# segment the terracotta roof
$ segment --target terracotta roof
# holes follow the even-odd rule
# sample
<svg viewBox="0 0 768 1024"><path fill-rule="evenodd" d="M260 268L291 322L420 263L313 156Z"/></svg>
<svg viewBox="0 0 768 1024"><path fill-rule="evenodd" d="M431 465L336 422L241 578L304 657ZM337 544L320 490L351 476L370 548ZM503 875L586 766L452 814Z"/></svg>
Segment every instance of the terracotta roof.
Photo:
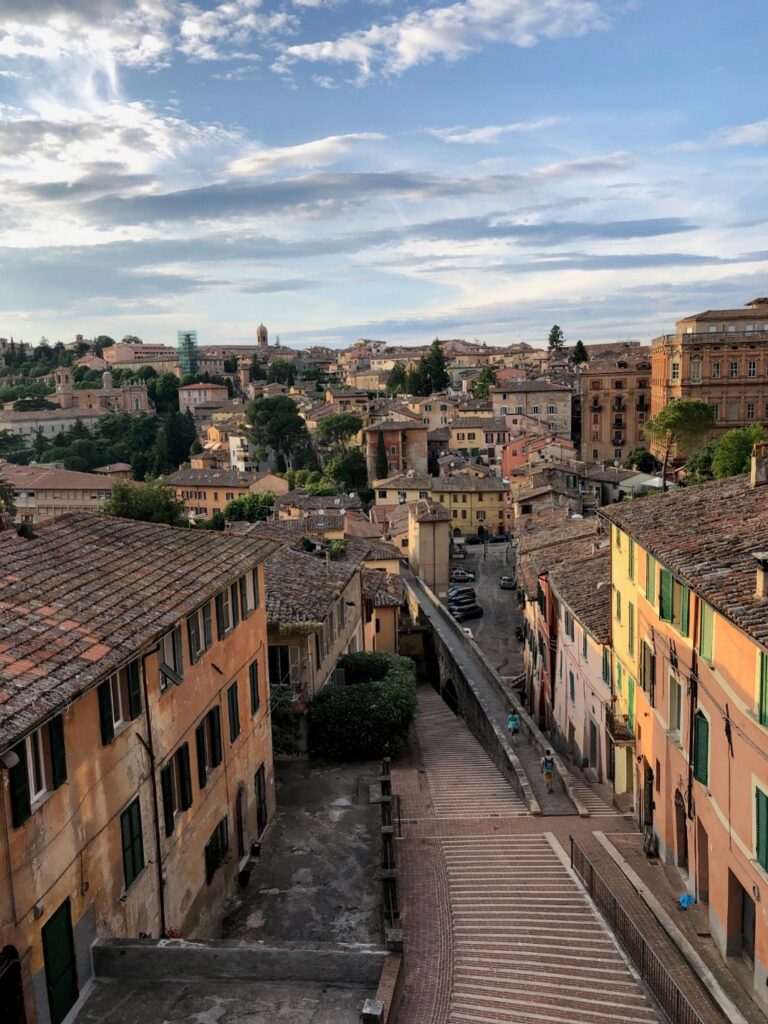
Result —
<svg viewBox="0 0 768 1024"><path fill-rule="evenodd" d="M599 643L604 644L610 641L611 609L611 586L610 549L606 547L587 558L555 567L549 574L549 583L563 603L567 605L575 617Z"/></svg>
<svg viewBox="0 0 768 1024"><path fill-rule="evenodd" d="M325 511L332 512L339 509L362 509L362 503L357 494L351 497L347 495L313 496L301 491L294 490L276 498L276 506L284 508L295 507L304 510Z"/></svg>
<svg viewBox="0 0 768 1024"><path fill-rule="evenodd" d="M427 426L419 420L393 420L383 419L364 428L363 433L377 432L380 431L384 432L396 430L402 431L411 430L427 430Z"/></svg>
<svg viewBox="0 0 768 1024"><path fill-rule="evenodd" d="M200 391L214 389L221 391L221 390L228 391L227 386L214 383L197 383L184 386L180 386L179 391Z"/></svg>
<svg viewBox="0 0 768 1024"><path fill-rule="evenodd" d="M25 466L2 462L0 466L4 480L15 488L41 489L106 490L111 488L113 482L106 478L97 474L54 468L43 465Z"/></svg>
<svg viewBox="0 0 768 1024"><path fill-rule="evenodd" d="M389 573L382 569L363 569L362 574L362 594L364 599L372 602L375 607L399 607L403 603L405 596L405 587L403 579L398 575Z"/></svg>
<svg viewBox="0 0 768 1024"><path fill-rule="evenodd" d="M345 517L341 515L321 516L314 513L309 516L263 522L252 523L239 531L247 535L269 537L284 543L292 542L298 537L314 533L322 536L326 531L333 532L342 532L345 527Z"/></svg>
<svg viewBox="0 0 768 1024"><path fill-rule="evenodd" d="M752 300L757 304L757 308L749 308L718 310L709 310L680 319L676 323L683 323L695 321L740 320L746 321L755 321L765 319L768 323L768 299Z"/></svg>
<svg viewBox="0 0 768 1024"><path fill-rule="evenodd" d="M530 517L521 517L515 524L518 554L524 554L554 546L572 543L582 538L604 536L606 532L601 526L600 520L596 517L581 519L566 518L564 511L560 523L554 522L549 518L543 523L529 523Z"/></svg>
<svg viewBox="0 0 768 1024"><path fill-rule="evenodd" d="M755 597L756 563L751 552L768 550L768 486L750 487L749 476L740 476L623 502L600 510L600 514L623 529L700 596L762 645L768 648L768 599Z"/></svg>
<svg viewBox="0 0 768 1024"><path fill-rule="evenodd" d="M381 537L381 530L379 526L371 522L364 514L353 511L349 511L344 518L344 530L345 536L358 538L371 539L377 539Z"/></svg>
<svg viewBox="0 0 768 1024"><path fill-rule="evenodd" d="M93 472L97 474L103 474L107 475L114 473L130 472L132 468L130 464L122 462L118 462L98 467L95 468Z"/></svg>
<svg viewBox="0 0 768 1024"><path fill-rule="evenodd" d="M469 474L458 473L453 475L434 478L431 490L436 493L447 492L499 492L507 490L507 486L501 477L479 477Z"/></svg>
<svg viewBox="0 0 768 1024"><path fill-rule="evenodd" d="M38 421L46 422L50 420L66 420L89 419L100 417L112 414L113 410L102 408L95 409L63 409L32 411L14 411L0 409L0 422L34 422Z"/></svg>
<svg viewBox="0 0 768 1024"><path fill-rule="evenodd" d="M453 419L450 425L452 430L472 429L475 428L490 431L501 431L505 432L509 429L505 418L492 416L488 417L479 417L481 416L469 417L460 416Z"/></svg>
<svg viewBox="0 0 768 1024"><path fill-rule="evenodd" d="M0 750L4 750L151 644L209 597L268 556L276 547L271 541L234 539L219 533L122 520L93 513L69 513L36 527L34 540L20 539L15 532L0 534L0 716Z"/></svg>
<svg viewBox="0 0 768 1024"><path fill-rule="evenodd" d="M328 560L323 556L295 550L285 546L270 556L265 563L265 581L267 597L267 620L269 625L312 623L321 623L359 567L348 559ZM248 543L237 539L235 543Z"/></svg>
<svg viewBox="0 0 768 1024"><path fill-rule="evenodd" d="M210 486L246 488L265 476L270 474L250 472L242 472L232 469L202 469L182 468L162 478L165 483L175 486Z"/></svg>
<svg viewBox="0 0 768 1024"><path fill-rule="evenodd" d="M513 380L501 385L494 386L490 389L491 393L500 394L498 393L512 394L519 392L555 392L568 393L570 389L564 386L547 381L527 380Z"/></svg>
<svg viewBox="0 0 768 1024"><path fill-rule="evenodd" d="M427 435L428 441L435 442L444 442L446 443L450 441L451 431L451 427L445 426L429 430Z"/></svg>

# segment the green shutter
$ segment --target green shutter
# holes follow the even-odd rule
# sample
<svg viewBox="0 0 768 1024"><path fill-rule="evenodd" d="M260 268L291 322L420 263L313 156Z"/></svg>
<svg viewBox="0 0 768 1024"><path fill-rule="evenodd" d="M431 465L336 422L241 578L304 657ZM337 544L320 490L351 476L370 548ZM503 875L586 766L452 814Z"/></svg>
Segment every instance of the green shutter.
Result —
<svg viewBox="0 0 768 1024"><path fill-rule="evenodd" d="M190 653L190 659L193 664L198 660L198 653L201 648L201 639L198 634L198 625L197 612L187 617L188 644Z"/></svg>
<svg viewBox="0 0 768 1024"><path fill-rule="evenodd" d="M160 774L163 805L163 814L165 831L165 835L169 836L173 834L174 828L173 783L172 776L173 767L170 763L162 769Z"/></svg>
<svg viewBox="0 0 768 1024"><path fill-rule="evenodd" d="M129 887L144 867L143 839L141 829L141 823L140 802L137 798L121 815L121 832L125 885L126 889Z"/></svg>
<svg viewBox="0 0 768 1024"><path fill-rule="evenodd" d="M630 655L634 656L635 650L635 620L634 615L635 609L633 603L628 601L628 651Z"/></svg>
<svg viewBox="0 0 768 1024"><path fill-rule="evenodd" d="M249 667L249 676L251 707L251 714L254 715L260 706L259 679L258 666L258 661L253 661ZM317 640L317 634L314 639Z"/></svg>
<svg viewBox="0 0 768 1024"><path fill-rule="evenodd" d="M205 735L205 721L197 727L195 732L196 738L196 746L198 770L198 782L200 789L204 789L207 782L207 765Z"/></svg>
<svg viewBox="0 0 768 1024"><path fill-rule="evenodd" d="M605 646L602 652L602 680L609 683L610 677L610 672L609 651Z"/></svg>
<svg viewBox="0 0 768 1024"><path fill-rule="evenodd" d="M671 622L673 613L673 579L671 573L667 570L661 568L660 575L660 586L659 617L664 621Z"/></svg>
<svg viewBox="0 0 768 1024"><path fill-rule="evenodd" d="M634 540L629 537L628 546L628 578L633 581L634 578Z"/></svg>
<svg viewBox="0 0 768 1024"><path fill-rule="evenodd" d="M180 771L180 788L181 810L184 811L190 808L193 801L189 745L185 742L181 747L178 753L180 763L179 767Z"/></svg>
<svg viewBox="0 0 768 1024"><path fill-rule="evenodd" d="M766 870L768 870L768 796L761 789L756 789L756 858L759 864Z"/></svg>
<svg viewBox="0 0 768 1024"><path fill-rule="evenodd" d="M224 638L226 630L226 624L224 620L224 604L223 593L219 593L215 598L216 608L217 630L217 636L220 641Z"/></svg>
<svg viewBox="0 0 768 1024"><path fill-rule="evenodd" d="M656 590L656 582L655 578L656 566L655 560L650 554L646 553L646 597L650 604L655 604Z"/></svg>
<svg viewBox="0 0 768 1024"><path fill-rule="evenodd" d="M48 728L51 760L51 773L52 789L57 789L67 780L66 756L62 716L58 715L50 721Z"/></svg>
<svg viewBox="0 0 768 1024"><path fill-rule="evenodd" d="M132 720L140 716L142 711L140 664L139 659L136 659L127 665L127 679L128 707L129 715Z"/></svg>
<svg viewBox="0 0 768 1024"><path fill-rule="evenodd" d="M634 709L635 686L635 680L629 675L627 680L628 698L628 725L631 732L634 732L635 708Z"/></svg>
<svg viewBox="0 0 768 1024"><path fill-rule="evenodd" d="M214 767L218 766L222 760L221 721L220 710L217 706L209 713L210 723L211 745L211 766Z"/></svg>
<svg viewBox="0 0 768 1024"><path fill-rule="evenodd" d="M237 683L233 683L229 688L227 692L227 698L229 717L230 742L234 742L237 738L240 732L239 709Z"/></svg>
<svg viewBox="0 0 768 1024"><path fill-rule="evenodd" d="M9 770L10 795L11 799L12 821L14 827L20 827L31 815L31 806L25 742L20 742L12 751L19 759L18 764Z"/></svg>
<svg viewBox="0 0 768 1024"><path fill-rule="evenodd" d="M242 619L245 619L249 613L247 593L247 579L245 575L239 579L238 584L241 612Z"/></svg>
<svg viewBox="0 0 768 1024"><path fill-rule="evenodd" d="M111 693L111 683L108 681L99 685L98 690L99 713L102 745L108 745L114 740L114 723Z"/></svg>
<svg viewBox="0 0 768 1024"><path fill-rule="evenodd" d="M232 624L233 628L237 626L239 622L239 589L237 584L232 584L230 588L230 602L232 618Z"/></svg>
<svg viewBox="0 0 768 1024"><path fill-rule="evenodd" d="M768 726L768 655L761 651L760 656L760 683L759 706L759 721L761 725Z"/></svg>
<svg viewBox="0 0 768 1024"><path fill-rule="evenodd" d="M649 697L651 706L655 708L655 678L656 656L649 647L649 676Z"/></svg>
<svg viewBox="0 0 768 1024"><path fill-rule="evenodd" d="M711 663L712 659L713 641L714 613L712 608L704 602L701 602L700 630L699 645L699 653L704 660Z"/></svg>
<svg viewBox="0 0 768 1024"><path fill-rule="evenodd" d="M681 617L680 632L682 636L688 636L689 630L689 617L690 595L689 589L684 586L680 586L681 598Z"/></svg>
<svg viewBox="0 0 768 1024"><path fill-rule="evenodd" d="M705 786L708 782L709 723L707 719L700 710L695 717L694 746L694 777Z"/></svg>

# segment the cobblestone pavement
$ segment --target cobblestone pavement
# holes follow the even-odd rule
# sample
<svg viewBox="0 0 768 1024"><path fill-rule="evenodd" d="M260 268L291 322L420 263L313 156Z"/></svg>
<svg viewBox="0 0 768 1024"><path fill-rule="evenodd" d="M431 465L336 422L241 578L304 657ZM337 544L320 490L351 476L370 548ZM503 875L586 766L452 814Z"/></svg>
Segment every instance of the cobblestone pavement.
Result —
<svg viewBox="0 0 768 1024"><path fill-rule="evenodd" d="M393 788L402 800L403 834L397 845L405 945L406 989L403 1019L410 1024L530 1024L653 1024L659 1019L611 936L567 868L564 853L569 829L580 835L590 835L586 819L531 817L464 725L430 688L419 693L420 708L408 758L393 770ZM558 839L547 831L557 827ZM451 805L452 787L457 801Z"/></svg>

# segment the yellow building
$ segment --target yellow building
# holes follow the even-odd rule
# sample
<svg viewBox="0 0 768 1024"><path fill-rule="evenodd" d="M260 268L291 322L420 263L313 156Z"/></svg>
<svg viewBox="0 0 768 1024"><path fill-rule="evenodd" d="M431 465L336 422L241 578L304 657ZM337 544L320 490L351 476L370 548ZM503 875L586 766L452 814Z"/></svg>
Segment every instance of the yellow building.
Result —
<svg viewBox="0 0 768 1024"><path fill-rule="evenodd" d="M97 938L212 934L216 913L274 808L263 563L275 543L82 514L67 514L39 527L30 540L10 532L0 537L2 619L0 630L0 945L17 991L4 990L4 1001L23 1004L28 1022L61 1024L91 975L90 947Z"/></svg>
<svg viewBox="0 0 768 1024"><path fill-rule="evenodd" d="M102 475L54 468L43 465L25 466L2 462L0 466L0 474L5 482L14 489L15 522L33 524L68 512L83 511L100 512L111 495L114 478Z"/></svg>
<svg viewBox="0 0 768 1024"><path fill-rule="evenodd" d="M451 476L402 476L374 482L376 505L394 505L425 498L441 503L450 513L454 535L484 536L504 533L505 525L504 517L506 485L500 477L479 477L473 474L457 473Z"/></svg>

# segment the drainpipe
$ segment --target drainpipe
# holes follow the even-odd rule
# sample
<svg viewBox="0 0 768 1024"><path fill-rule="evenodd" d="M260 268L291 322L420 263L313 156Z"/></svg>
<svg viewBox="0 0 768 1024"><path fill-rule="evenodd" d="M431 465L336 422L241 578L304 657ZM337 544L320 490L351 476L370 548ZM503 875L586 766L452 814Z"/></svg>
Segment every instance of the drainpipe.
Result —
<svg viewBox="0 0 768 1024"><path fill-rule="evenodd" d="M149 756L151 775L151 782L153 809L153 821L155 837L156 857L158 881L158 905L160 917L161 939L166 935L166 920L161 840L158 793L156 773L156 764L152 734L150 706L148 695L146 664L147 657L159 650L159 645L142 655L142 685L145 711L147 720L147 738L145 742L139 733L140 740L144 743Z"/></svg>

